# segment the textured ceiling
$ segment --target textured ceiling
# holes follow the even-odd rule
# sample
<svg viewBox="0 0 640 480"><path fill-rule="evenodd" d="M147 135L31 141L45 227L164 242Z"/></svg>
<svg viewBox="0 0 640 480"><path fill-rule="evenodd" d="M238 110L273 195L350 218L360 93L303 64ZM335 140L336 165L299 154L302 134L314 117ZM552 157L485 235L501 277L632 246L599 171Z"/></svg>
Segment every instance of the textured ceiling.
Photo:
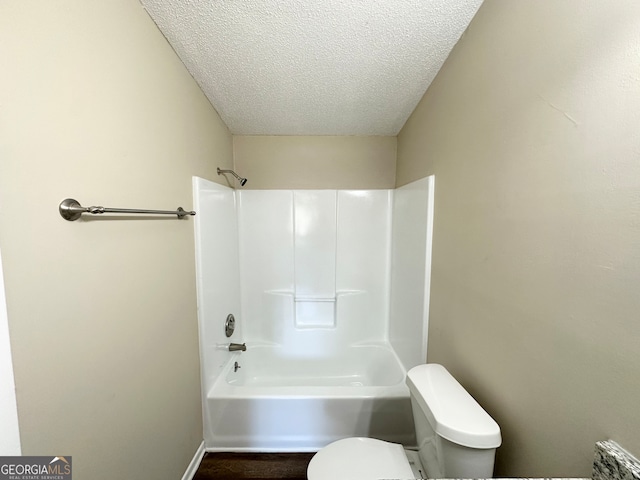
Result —
<svg viewBox="0 0 640 480"><path fill-rule="evenodd" d="M142 0L144 6L234 135L397 135L481 4L481 0Z"/></svg>

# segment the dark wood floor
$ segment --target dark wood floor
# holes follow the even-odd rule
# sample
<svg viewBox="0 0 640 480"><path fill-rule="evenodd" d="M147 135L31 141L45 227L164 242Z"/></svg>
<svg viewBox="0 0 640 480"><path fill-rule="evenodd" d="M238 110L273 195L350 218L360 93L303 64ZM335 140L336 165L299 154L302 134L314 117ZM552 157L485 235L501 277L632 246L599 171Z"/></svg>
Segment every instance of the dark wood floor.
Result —
<svg viewBox="0 0 640 480"><path fill-rule="evenodd" d="M273 480L277 479L296 480L306 480L306 472L308 464L314 454L310 453L206 453L193 480L234 480L238 479L249 480Z"/></svg>

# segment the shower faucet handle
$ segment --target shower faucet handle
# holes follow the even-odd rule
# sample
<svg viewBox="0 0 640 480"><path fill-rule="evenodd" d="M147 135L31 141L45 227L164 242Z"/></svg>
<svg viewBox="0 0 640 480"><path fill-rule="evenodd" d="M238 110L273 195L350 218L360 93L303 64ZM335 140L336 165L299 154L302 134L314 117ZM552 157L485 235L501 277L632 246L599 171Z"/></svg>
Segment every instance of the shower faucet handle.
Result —
<svg viewBox="0 0 640 480"><path fill-rule="evenodd" d="M245 343L241 344L234 343L230 343L229 346L229 351L246 351L247 348Z"/></svg>

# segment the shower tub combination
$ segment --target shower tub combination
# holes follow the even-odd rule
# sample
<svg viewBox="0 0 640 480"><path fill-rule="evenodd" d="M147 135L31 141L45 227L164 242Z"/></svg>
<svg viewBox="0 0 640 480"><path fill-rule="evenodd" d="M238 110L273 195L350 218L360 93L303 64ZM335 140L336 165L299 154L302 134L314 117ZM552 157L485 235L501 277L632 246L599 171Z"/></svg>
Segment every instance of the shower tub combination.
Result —
<svg viewBox="0 0 640 480"><path fill-rule="evenodd" d="M405 371L426 359L429 264L432 181L422 180L395 190L348 191L344 190L233 190L196 177L194 186L199 321L205 445L207 451L314 451L344 437L367 436L411 446L416 443ZM230 314L235 315L235 329L230 333L224 325ZM230 351L230 343L245 343L246 351Z"/></svg>
<svg viewBox="0 0 640 480"><path fill-rule="evenodd" d="M349 347L341 354L325 358L304 359L287 357L282 348L275 346L252 346L248 345L246 352L235 354L225 367L207 395L209 417L206 425L209 451L236 451L287 452L316 451L333 441L350 436L367 436L409 445L416 444L408 389L405 384L405 371L391 348L383 345L366 345Z"/></svg>

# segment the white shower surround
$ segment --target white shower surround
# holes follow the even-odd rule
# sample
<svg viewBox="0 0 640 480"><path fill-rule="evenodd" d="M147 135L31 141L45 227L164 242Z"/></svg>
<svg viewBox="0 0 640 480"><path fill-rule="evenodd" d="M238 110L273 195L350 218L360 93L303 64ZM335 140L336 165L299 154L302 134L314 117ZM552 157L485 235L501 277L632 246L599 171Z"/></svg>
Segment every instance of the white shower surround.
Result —
<svg viewBox="0 0 640 480"><path fill-rule="evenodd" d="M429 279L433 178L424 179L396 190L323 191L237 191L194 177L194 195L197 212L196 231L199 321L202 365L205 443L207 450L292 451L314 450L344 436L367 435L405 443L413 438L411 417L401 413L410 411L404 377L407 369L425 361ZM223 322L229 312L235 314L238 330L229 340L223 335ZM247 353L228 352L228 342L247 342ZM241 368L235 373L232 367L237 360Z"/></svg>

